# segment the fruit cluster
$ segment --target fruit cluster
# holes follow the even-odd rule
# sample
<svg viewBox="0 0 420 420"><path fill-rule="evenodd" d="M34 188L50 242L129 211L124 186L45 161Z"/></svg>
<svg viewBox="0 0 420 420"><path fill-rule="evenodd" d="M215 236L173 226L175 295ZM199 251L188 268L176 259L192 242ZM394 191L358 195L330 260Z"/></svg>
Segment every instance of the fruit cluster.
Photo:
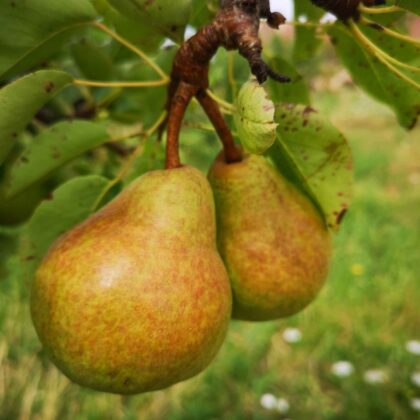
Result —
<svg viewBox="0 0 420 420"><path fill-rule="evenodd" d="M289 316L304 308L316 295L325 280L330 254L330 237L322 219L307 198L286 181L264 157L251 155L236 163L226 163L222 153L214 163L207 180L201 172L189 166L149 172L138 179L101 210L60 238L50 249L38 270L33 285L31 303L32 318L40 339L50 357L67 376L81 385L108 392L130 394L161 389L201 372L215 356L225 337L230 318L261 321Z"/></svg>
<svg viewBox="0 0 420 420"><path fill-rule="evenodd" d="M32 288L31 309L33 321L41 342L56 365L76 383L99 390L123 394L131 394L161 389L191 377L204 369L215 356L225 338L230 318L258 321L276 319L294 314L311 302L325 281L331 249L330 237L324 222L308 199L281 176L265 157L244 154L235 144L229 129L215 103L206 93L209 61L218 47L228 40L226 48L235 48L248 57L251 71L255 63L270 75L275 75L262 60L258 32L260 14L259 1L227 2L212 24L206 26L180 48L175 58L168 95L168 124L166 169L149 172L138 179L101 210L60 238L50 249L38 270ZM214 162L207 179L197 169L179 164L178 137L185 108L194 94L199 99L222 140L224 151ZM272 17L267 1L261 1L264 17Z"/></svg>

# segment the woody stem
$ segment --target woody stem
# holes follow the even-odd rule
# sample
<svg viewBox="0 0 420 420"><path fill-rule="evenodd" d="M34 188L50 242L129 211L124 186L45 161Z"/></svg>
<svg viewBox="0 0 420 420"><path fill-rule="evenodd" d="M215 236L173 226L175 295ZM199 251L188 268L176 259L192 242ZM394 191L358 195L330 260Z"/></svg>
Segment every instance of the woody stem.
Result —
<svg viewBox="0 0 420 420"><path fill-rule="evenodd" d="M179 154L179 137L182 123L185 112L188 105L194 95L196 90L194 86L183 82L180 82L171 100L168 117L167 130L166 159L165 169L174 169L180 167L181 165Z"/></svg>
<svg viewBox="0 0 420 420"><path fill-rule="evenodd" d="M207 115L215 129L223 145L226 163L232 163L242 161L242 153L239 147L235 143L229 127L223 117L217 104L208 94L205 90L201 90L196 94L197 99Z"/></svg>

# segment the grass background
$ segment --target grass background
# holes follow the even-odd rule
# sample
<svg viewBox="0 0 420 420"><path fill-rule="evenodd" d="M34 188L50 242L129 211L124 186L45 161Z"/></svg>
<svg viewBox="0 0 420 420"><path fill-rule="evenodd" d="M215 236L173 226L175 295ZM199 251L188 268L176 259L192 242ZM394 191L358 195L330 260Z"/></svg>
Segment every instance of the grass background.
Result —
<svg viewBox="0 0 420 420"><path fill-rule="evenodd" d="M412 399L420 396L420 389L410 381L410 374L420 370L419 357L408 352L405 347L407 340L420 340L419 313L420 289L418 285L420 214L420 129L408 134L398 127L390 111L368 98L355 88L348 86L337 92L323 88L314 95L315 106L328 115L347 136L354 151L355 165L355 199L339 234L335 239L335 255L327 284L317 300L302 313L287 320L264 323L232 322L227 340L213 364L201 375L164 391L133 397L113 396L83 389L71 383L54 368L42 352L31 323L28 310L28 286L20 277L20 261L12 254L16 245L14 230L1 230L0 238L0 419L201 419L414 419L420 416L409 404ZM260 405L260 397L267 392L288 400L291 409L285 414L265 409ZM341 360L351 361L355 369L353 374L345 378L336 377L331 370L333 364ZM372 385L364 382L363 373L370 369L382 369L389 379L383 384ZM302 332L302 340L294 344L287 343L282 337L286 327L296 327Z"/></svg>

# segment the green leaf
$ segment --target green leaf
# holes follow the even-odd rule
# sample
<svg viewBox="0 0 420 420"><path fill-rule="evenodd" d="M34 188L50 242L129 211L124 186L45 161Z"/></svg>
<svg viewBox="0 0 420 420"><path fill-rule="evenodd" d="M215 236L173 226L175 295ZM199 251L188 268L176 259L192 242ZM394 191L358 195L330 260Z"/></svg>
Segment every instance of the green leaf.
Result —
<svg viewBox="0 0 420 420"><path fill-rule="evenodd" d="M397 0L396 5L399 6L420 16L420 2L417 0Z"/></svg>
<svg viewBox="0 0 420 420"><path fill-rule="evenodd" d="M192 0L192 9L191 18L189 23L195 27L198 28L210 22L211 20L216 14L219 8L220 0L211 0L207 1L199 0Z"/></svg>
<svg viewBox="0 0 420 420"><path fill-rule="evenodd" d="M295 29L295 37L293 51L293 58L296 63L312 57L321 44L321 38L316 36L316 28L297 26ZM295 8L295 16L297 21L300 18L304 18L308 21L312 21L316 22L326 13L321 9L313 5L310 0L298 0L294 2Z"/></svg>
<svg viewBox="0 0 420 420"><path fill-rule="evenodd" d="M140 26L144 25L153 28L157 32L170 38L177 42L182 42L186 25L188 24L191 12L192 0L179 0L175 1L171 0L108 0L111 5L121 13L131 19L135 18Z"/></svg>
<svg viewBox="0 0 420 420"><path fill-rule="evenodd" d="M275 108L273 102L267 97L267 93L263 87L254 79L245 83L238 94L236 106L237 110L234 115L234 120L241 143L246 151L255 154L262 154L272 145L276 137L276 129L277 125L274 121L274 116Z"/></svg>
<svg viewBox="0 0 420 420"><path fill-rule="evenodd" d="M167 90L167 86L162 86L149 89L129 89L114 102L111 111L112 118L128 122L138 122L140 118L145 127L151 124L157 119L164 108L166 102ZM133 66L123 74L120 80L156 80L156 72L148 66L143 63L139 63ZM173 47L166 49L162 49L154 58L155 62L168 74L171 70L172 64L177 48Z"/></svg>
<svg viewBox="0 0 420 420"><path fill-rule="evenodd" d="M76 32L80 32L83 25L95 18L96 14L88 0L68 1L64 2L60 0L15 0L11 1L1 0L0 5L0 80L4 80L11 76L18 74L41 62L60 49L63 44Z"/></svg>
<svg viewBox="0 0 420 420"><path fill-rule="evenodd" d="M38 110L55 95L66 86L71 83L72 78L69 74L62 71L50 70L42 70L26 76L11 83L0 90L0 164L3 163L13 146L16 139L26 126L32 119Z"/></svg>
<svg viewBox="0 0 420 420"><path fill-rule="evenodd" d="M52 198L41 203L34 213L27 225L23 234L23 245L21 250L21 254L27 265L28 274L31 275L52 243L61 235L77 224L81 222L94 212L94 207L98 198L108 183L108 179L95 175L91 175L72 179L54 191Z"/></svg>
<svg viewBox="0 0 420 420"><path fill-rule="evenodd" d="M90 0L97 11L105 18L107 22L111 24L119 34L134 44L142 48L146 52L154 52L157 50L164 38L164 35L159 33L151 26L145 24L139 25L139 21L132 16L126 16L122 14L109 4L107 0Z"/></svg>
<svg viewBox="0 0 420 420"><path fill-rule="evenodd" d="M0 225L9 225L11 226L20 224L29 219L35 209L43 199L47 196L48 190L46 186L40 183L37 183L22 193L15 196L10 199L5 198L3 188L0 187Z"/></svg>
<svg viewBox="0 0 420 420"><path fill-rule="evenodd" d="M309 105L310 103L310 96L309 89L305 80L298 72L295 67L285 60L279 57L274 57L269 60L271 67L278 72L291 78L291 83L280 83L270 79L268 82L268 86L271 99L276 103L297 103Z"/></svg>
<svg viewBox="0 0 420 420"><path fill-rule="evenodd" d="M91 80L107 81L113 78L113 64L111 58L105 53L104 49L95 45L87 39L81 39L80 41L72 45L71 50L75 62L85 77Z"/></svg>
<svg viewBox="0 0 420 420"><path fill-rule="evenodd" d="M420 110L420 92L392 72L367 50L363 48L355 41L354 37L347 32L342 24L338 24L329 28L329 33L338 55L351 74L355 83L376 99L387 104L396 113L399 123L404 127L410 129L415 126ZM405 62L419 57L420 49L378 33L372 29L367 28L363 31L369 35L376 44L395 58ZM420 77L407 72L406 74L420 82Z"/></svg>
<svg viewBox="0 0 420 420"><path fill-rule="evenodd" d="M6 196L13 196L24 190L34 183L43 179L55 170L71 160L87 151L96 148L110 138L104 126L92 122L80 120L67 122L62 122L50 127L36 137L16 160L8 172L5 179Z"/></svg>
<svg viewBox="0 0 420 420"><path fill-rule="evenodd" d="M342 218L350 204L352 193L352 163L351 150L342 134L312 108L302 105L283 104L276 107L275 121L279 123L277 129L278 139L268 153L280 171L292 182L296 184L311 197L324 216L327 224L332 229L337 230Z"/></svg>

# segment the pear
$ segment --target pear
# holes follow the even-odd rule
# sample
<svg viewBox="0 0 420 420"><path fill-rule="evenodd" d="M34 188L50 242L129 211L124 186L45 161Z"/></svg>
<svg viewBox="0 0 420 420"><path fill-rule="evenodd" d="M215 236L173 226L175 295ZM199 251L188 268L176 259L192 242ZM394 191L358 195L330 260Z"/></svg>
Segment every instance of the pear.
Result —
<svg viewBox="0 0 420 420"><path fill-rule="evenodd" d="M281 175L265 157L253 155L245 156L242 162L228 164L220 154L209 171L209 181L214 191L218 229L218 244L220 253L226 265L233 289L233 318L244 320L260 321L281 318L297 313L312 301L324 283L327 274L331 251L331 239L323 221L310 201Z"/></svg>
<svg viewBox="0 0 420 420"><path fill-rule="evenodd" d="M224 265L217 251L214 201L208 181L199 171L190 166L149 172L136 180L105 207L57 240L49 250L36 273L31 296L31 314L38 335L46 351L61 371L78 384L102 391L123 394L131 394L161 389L191 377L204 369L215 356L224 339L230 318L232 301L230 285Z"/></svg>

